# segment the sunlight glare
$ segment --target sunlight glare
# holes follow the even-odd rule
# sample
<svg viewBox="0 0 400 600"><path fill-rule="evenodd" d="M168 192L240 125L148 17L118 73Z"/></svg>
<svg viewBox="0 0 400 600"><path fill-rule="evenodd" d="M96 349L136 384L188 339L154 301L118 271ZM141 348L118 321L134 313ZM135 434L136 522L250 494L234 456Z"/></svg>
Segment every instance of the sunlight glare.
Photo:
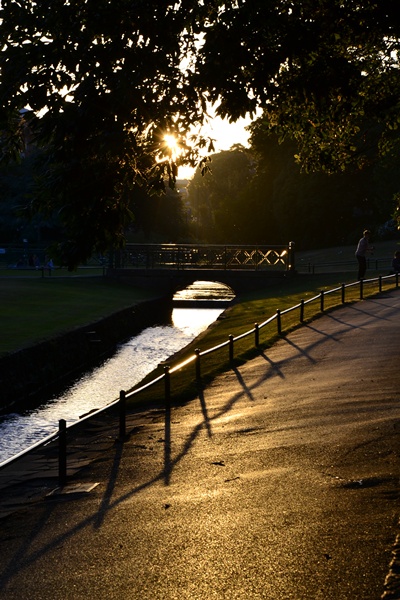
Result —
<svg viewBox="0 0 400 600"><path fill-rule="evenodd" d="M179 152L179 143L177 138L172 134L165 134L164 137L164 141L167 147L170 151L173 156L176 157Z"/></svg>

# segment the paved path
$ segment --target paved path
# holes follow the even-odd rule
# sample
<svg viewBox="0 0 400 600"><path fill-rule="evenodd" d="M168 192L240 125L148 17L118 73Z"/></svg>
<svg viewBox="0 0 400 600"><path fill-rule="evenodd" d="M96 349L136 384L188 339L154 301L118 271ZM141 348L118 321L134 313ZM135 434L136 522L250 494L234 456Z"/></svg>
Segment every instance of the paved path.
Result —
<svg viewBox="0 0 400 600"><path fill-rule="evenodd" d="M400 598L397 555L400 545L399 506L400 440L399 365L400 291L395 291L332 312L289 334L266 353L217 378L196 401L168 412L156 409L129 417L130 436L124 444L115 443L116 425L103 418L88 424L84 437L75 440L71 469L71 486L55 492L56 460L42 451L1 474L0 598L10 600L102 599L169 600L175 599L366 600ZM20 481L32 467L39 469L27 484Z"/></svg>

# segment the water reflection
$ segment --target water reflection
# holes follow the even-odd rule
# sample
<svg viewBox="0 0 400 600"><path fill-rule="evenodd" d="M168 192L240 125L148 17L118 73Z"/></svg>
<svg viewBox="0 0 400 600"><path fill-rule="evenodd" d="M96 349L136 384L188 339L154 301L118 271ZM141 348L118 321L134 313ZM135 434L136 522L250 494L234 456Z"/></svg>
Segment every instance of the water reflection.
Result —
<svg viewBox="0 0 400 600"><path fill-rule="evenodd" d="M198 280L184 289L177 292L174 296L174 300L213 300L218 301L223 300L231 301L235 296L234 292L227 286L218 282L213 282Z"/></svg>
<svg viewBox="0 0 400 600"><path fill-rule="evenodd" d="M172 321L170 325L150 327L120 346L115 354L101 365L81 377L60 395L52 398L44 405L22 414L12 414L2 417L0 423L0 462L8 459L56 430L60 419L65 419L69 425L91 410L103 407L117 399L120 391L129 389L140 381L160 363L187 345L219 317L223 308L175 308L172 313ZM210 282L196 282L193 289L196 294L210 288ZM214 293L218 290L221 299L222 284L211 284ZM194 297L189 293L185 296L190 299Z"/></svg>

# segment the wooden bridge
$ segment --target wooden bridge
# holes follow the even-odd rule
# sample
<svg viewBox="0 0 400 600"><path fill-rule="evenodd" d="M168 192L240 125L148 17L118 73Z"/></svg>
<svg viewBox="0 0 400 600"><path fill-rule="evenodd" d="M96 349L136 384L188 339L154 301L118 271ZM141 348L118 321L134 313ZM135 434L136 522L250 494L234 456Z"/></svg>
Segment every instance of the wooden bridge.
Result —
<svg viewBox="0 0 400 600"><path fill-rule="evenodd" d="M294 242L289 242L287 246L259 245L216 245L194 244L127 244L123 250L113 254L107 274L115 278L127 280L146 287L157 287L161 285L172 292L187 286L197 280L218 281L227 285L237 292L269 277L274 278L294 273L295 267Z"/></svg>

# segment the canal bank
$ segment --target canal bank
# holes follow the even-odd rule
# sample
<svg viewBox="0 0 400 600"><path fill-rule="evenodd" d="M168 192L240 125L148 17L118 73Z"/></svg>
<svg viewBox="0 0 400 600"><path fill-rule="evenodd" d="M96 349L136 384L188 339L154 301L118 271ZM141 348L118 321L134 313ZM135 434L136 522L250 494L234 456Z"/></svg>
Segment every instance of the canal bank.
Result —
<svg viewBox="0 0 400 600"><path fill-rule="evenodd" d="M141 332L145 328L153 325L170 322L172 310L172 297L165 296L140 303L97 321L5 356L0 359L0 412L4 413L29 408L64 386L81 373L93 367L115 351L116 346L128 338Z"/></svg>

